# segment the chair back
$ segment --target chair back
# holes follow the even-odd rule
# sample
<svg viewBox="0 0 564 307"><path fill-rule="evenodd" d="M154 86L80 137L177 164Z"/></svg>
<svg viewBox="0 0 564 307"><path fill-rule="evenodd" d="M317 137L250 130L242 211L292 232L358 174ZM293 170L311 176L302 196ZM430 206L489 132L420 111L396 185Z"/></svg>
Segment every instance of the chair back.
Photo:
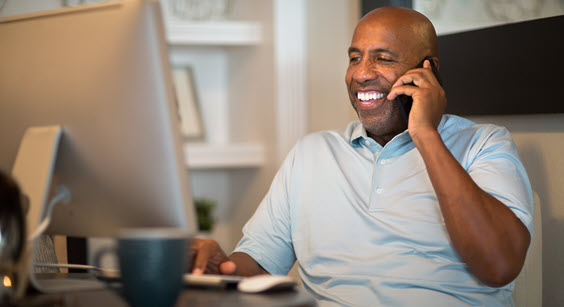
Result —
<svg viewBox="0 0 564 307"><path fill-rule="evenodd" d="M538 307L542 306L542 219L539 195L533 191L534 210L533 214L534 232L531 244L522 270L515 281L515 288L513 294L513 296L515 307Z"/></svg>

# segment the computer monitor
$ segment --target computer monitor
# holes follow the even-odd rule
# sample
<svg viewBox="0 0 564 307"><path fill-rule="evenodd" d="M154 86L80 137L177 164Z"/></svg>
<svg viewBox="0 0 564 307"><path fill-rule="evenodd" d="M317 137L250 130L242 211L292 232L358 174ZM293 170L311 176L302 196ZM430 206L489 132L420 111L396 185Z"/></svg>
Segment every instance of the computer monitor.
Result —
<svg viewBox="0 0 564 307"><path fill-rule="evenodd" d="M197 226L182 149L177 108L175 102L161 12L157 0L110 2L71 7L7 18L0 20L0 170L11 172L25 129L37 126L61 125L62 131L52 181L64 185L72 192L70 205L56 205L47 233L83 237L113 237L120 228L157 227L181 227L194 234Z"/></svg>

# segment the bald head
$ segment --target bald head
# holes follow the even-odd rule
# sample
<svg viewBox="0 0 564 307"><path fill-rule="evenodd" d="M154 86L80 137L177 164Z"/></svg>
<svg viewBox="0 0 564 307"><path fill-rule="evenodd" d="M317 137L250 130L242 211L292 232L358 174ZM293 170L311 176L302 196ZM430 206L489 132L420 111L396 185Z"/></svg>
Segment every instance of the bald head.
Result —
<svg viewBox="0 0 564 307"><path fill-rule="evenodd" d="M355 30L355 36L359 31L366 32L371 32L385 30L395 34L397 39L404 43L406 48L414 48L415 51L426 56L438 57L438 46L436 32L430 20L422 14L416 11L410 9L399 7L384 7L374 10L365 15L358 24Z"/></svg>

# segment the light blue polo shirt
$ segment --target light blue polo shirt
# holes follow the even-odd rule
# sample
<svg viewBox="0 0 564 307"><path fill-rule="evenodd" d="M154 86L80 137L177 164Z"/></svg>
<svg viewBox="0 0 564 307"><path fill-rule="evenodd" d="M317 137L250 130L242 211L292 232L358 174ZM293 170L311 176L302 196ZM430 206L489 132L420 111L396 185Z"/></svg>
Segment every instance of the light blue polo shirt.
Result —
<svg viewBox="0 0 564 307"><path fill-rule="evenodd" d="M513 283L501 288L491 288L478 281L470 272L451 244L437 199L422 159L407 131L398 135L383 147L368 137L359 121L350 123L345 130L317 132L303 137L289 154L276 176L268 193L244 228L244 234L235 251L247 253L269 272L275 274L286 274L297 259L299 273L305 286L318 300L320 306L512 306ZM456 159L482 189L494 196L511 209L532 234L532 194L529 180L511 136L505 128L492 125L478 125L468 120L452 115L444 115L438 128L444 142Z"/></svg>

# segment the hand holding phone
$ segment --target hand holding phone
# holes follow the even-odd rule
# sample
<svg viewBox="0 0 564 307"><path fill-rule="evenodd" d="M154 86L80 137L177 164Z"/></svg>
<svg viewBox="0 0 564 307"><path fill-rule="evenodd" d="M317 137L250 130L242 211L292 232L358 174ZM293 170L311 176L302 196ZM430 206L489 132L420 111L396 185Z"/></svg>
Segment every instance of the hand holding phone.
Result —
<svg viewBox="0 0 564 307"><path fill-rule="evenodd" d="M413 100L411 96L403 95L398 95L394 100L398 106L400 113L402 117L408 126L409 115L412 106ZM442 81L438 71L431 57L427 56L414 68L423 68L425 60L428 60L431 66L432 71L439 84L442 86ZM412 82L410 85L414 85Z"/></svg>

